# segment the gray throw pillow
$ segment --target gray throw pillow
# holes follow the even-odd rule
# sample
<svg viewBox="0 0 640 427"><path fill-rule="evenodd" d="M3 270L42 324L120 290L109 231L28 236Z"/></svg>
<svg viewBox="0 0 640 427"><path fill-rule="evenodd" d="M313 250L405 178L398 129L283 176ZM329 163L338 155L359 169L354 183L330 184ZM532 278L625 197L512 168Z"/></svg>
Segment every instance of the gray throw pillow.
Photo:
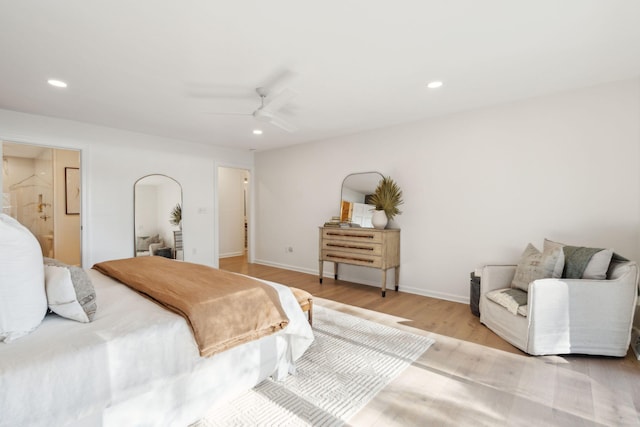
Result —
<svg viewBox="0 0 640 427"><path fill-rule="evenodd" d="M584 269L580 278L584 279L605 280L607 276L607 272L613 255L613 249L594 249L593 251L595 252ZM566 247L573 248L578 248L546 239L544 241L544 250L548 250L559 247L562 248ZM570 257L565 257L565 263L564 272L571 269L572 263L575 261ZM562 277L567 277L564 273ZM583 248L586 249L593 249L591 248Z"/></svg>
<svg viewBox="0 0 640 427"><path fill-rule="evenodd" d="M551 248L547 251L541 252L530 243L529 243L522 255L516 269L516 273L512 282L511 287L520 289L526 292L531 282L538 279L547 278L560 278L564 267L564 254L562 248Z"/></svg>

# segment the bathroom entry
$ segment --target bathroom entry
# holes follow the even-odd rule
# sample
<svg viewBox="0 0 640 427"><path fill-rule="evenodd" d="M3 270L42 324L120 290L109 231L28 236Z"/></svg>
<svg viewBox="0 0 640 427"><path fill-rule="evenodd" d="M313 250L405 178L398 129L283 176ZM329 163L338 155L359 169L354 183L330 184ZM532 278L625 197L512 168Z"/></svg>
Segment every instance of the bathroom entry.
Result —
<svg viewBox="0 0 640 427"><path fill-rule="evenodd" d="M39 242L44 256L58 259L70 265L81 265L80 176L80 152L76 150L66 150L14 142L0 141L2 156L2 212L15 218L32 232Z"/></svg>
<svg viewBox="0 0 640 427"><path fill-rule="evenodd" d="M245 255L248 249L248 224L249 220L248 197L250 175L248 170L228 167L218 167L218 209L219 221L218 225L219 231L219 257L221 258Z"/></svg>

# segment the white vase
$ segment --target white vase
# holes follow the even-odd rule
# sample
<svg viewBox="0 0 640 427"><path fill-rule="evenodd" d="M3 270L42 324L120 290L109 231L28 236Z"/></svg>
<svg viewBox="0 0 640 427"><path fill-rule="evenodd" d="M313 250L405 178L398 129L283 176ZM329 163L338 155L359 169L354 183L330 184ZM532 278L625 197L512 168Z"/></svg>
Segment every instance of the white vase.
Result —
<svg viewBox="0 0 640 427"><path fill-rule="evenodd" d="M375 210L371 219L373 227L377 229L384 229L388 223L388 219L384 210Z"/></svg>

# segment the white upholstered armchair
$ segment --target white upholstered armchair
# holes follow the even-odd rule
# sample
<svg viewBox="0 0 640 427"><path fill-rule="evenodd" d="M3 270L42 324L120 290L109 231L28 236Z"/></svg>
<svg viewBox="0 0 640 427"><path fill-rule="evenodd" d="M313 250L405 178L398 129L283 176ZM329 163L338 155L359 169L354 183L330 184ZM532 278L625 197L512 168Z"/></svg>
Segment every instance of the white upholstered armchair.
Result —
<svg viewBox="0 0 640 427"><path fill-rule="evenodd" d="M518 313L514 314L501 305L487 298L487 292L510 287L516 270L516 266L484 266L481 277L480 321L498 335L518 348L532 355L565 354L571 353L616 356L625 356L629 347L631 330L638 292L638 267L635 262L612 260L605 280L549 278L535 280L530 283L526 297L526 305L518 306Z"/></svg>

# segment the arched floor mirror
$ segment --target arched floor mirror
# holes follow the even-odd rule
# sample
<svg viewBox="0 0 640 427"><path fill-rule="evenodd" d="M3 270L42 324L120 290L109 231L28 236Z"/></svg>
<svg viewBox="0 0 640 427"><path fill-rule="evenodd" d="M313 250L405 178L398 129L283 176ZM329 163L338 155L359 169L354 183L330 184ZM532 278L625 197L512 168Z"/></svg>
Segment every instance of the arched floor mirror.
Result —
<svg viewBox="0 0 640 427"><path fill-rule="evenodd" d="M145 176L136 181L134 185L134 256L162 256L175 259L184 260L182 233L182 189L180 184L174 179L165 175L155 174Z"/></svg>

